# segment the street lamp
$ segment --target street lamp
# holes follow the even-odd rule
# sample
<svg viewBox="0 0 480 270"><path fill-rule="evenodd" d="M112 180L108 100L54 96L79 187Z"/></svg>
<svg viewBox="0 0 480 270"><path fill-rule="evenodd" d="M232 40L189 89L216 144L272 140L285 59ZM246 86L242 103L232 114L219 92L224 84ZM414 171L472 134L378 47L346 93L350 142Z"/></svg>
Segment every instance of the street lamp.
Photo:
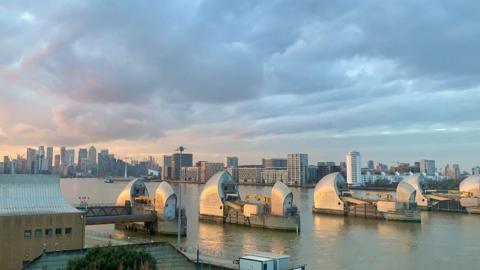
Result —
<svg viewBox="0 0 480 270"><path fill-rule="evenodd" d="M180 153L179 161L180 165L180 172L179 170L180 177L180 181L178 185L178 201L177 203L178 207L177 226L177 249L181 248L180 247L181 235L181 181L182 176L181 172L182 168L182 159L183 151L186 149L182 146L179 146L179 148L175 150Z"/></svg>

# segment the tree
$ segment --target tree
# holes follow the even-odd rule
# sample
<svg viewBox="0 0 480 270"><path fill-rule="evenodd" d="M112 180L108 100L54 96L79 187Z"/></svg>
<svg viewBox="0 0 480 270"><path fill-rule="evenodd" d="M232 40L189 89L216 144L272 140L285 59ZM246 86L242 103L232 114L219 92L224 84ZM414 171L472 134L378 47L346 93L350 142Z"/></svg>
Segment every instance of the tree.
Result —
<svg viewBox="0 0 480 270"><path fill-rule="evenodd" d="M70 270L152 270L156 269L156 260L148 253L142 250L126 246L118 246L114 247L110 246L104 247L95 247L87 251L84 257L74 258L68 262L67 269Z"/></svg>

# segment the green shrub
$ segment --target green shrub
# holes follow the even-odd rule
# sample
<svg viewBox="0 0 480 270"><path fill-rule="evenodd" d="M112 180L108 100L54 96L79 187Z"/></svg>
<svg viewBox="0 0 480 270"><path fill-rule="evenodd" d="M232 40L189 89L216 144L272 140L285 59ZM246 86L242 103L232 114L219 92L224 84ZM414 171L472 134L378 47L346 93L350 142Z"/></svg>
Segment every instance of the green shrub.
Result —
<svg viewBox="0 0 480 270"><path fill-rule="evenodd" d="M117 247L108 246L106 247L96 247L89 250L86 253L83 257L75 258L69 261L67 268L69 270L152 270L156 269L156 261L150 254L145 251L126 246L115 246Z"/></svg>

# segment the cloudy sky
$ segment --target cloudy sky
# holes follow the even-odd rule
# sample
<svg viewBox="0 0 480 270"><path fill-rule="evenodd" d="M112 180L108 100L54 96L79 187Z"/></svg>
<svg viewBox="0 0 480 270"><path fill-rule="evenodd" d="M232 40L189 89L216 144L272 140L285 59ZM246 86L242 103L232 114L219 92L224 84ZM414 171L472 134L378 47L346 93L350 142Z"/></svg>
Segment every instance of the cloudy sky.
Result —
<svg viewBox="0 0 480 270"><path fill-rule="evenodd" d="M460 162L464 170L480 164L480 5L477 1L194 1L72 1L0 1L0 154L23 153L26 146L48 145L78 147L91 144L110 148L119 155L141 157L172 152L180 143L196 154L195 159L221 161L225 155L237 154L243 163L258 163L261 157L280 157L289 152L309 153L311 163L320 160L343 160L346 152L355 149L361 152L364 160L371 159L388 163L429 158L443 166L446 162Z"/></svg>

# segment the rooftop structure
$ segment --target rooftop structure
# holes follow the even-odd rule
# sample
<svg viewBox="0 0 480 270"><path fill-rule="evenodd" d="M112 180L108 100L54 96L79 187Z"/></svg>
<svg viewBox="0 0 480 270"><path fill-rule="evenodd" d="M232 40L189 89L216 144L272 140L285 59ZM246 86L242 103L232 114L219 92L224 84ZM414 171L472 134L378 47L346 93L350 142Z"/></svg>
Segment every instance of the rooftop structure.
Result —
<svg viewBox="0 0 480 270"><path fill-rule="evenodd" d="M23 264L27 263L46 251L61 250L67 250L83 248L84 242L85 218L84 213L69 205L62 196L60 188L60 178L53 176L37 175L33 176L21 175L0 175L0 224L3 224L0 233L0 250L0 261L3 269L20 269Z"/></svg>

